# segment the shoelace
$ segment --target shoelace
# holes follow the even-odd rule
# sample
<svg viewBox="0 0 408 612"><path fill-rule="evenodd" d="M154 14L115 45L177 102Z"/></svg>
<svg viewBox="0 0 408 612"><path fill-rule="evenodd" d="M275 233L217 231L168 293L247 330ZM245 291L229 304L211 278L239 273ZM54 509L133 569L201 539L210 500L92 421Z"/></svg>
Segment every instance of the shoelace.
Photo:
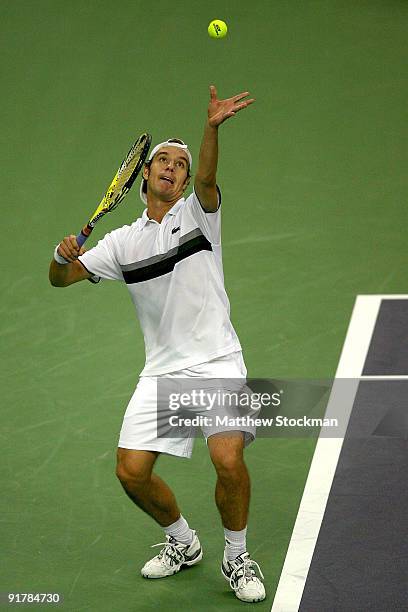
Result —
<svg viewBox="0 0 408 612"><path fill-rule="evenodd" d="M257 562L249 558L246 558L243 560L243 564L236 568L232 573L230 577L230 587L235 591L241 588L243 579L245 581L252 580L256 575L253 566L257 569L262 579L264 579L263 574ZM237 576L237 586L234 586L233 582L237 573L238 572L242 572L242 576Z"/></svg>
<svg viewBox="0 0 408 612"><path fill-rule="evenodd" d="M174 543L168 540L168 541L156 544L151 546L152 548L160 546L165 546L160 552L158 556L161 559L163 559L164 563L167 564L167 559L170 559L170 567L172 564L171 562L176 563L183 560L183 556L181 552L177 547L177 542Z"/></svg>

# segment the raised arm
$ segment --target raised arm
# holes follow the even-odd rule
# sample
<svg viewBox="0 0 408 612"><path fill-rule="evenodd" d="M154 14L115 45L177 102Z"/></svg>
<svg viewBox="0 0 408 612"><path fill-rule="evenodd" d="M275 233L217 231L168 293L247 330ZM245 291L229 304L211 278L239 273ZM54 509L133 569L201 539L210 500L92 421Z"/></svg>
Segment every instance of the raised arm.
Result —
<svg viewBox="0 0 408 612"><path fill-rule="evenodd" d="M249 92L243 92L225 100L218 100L216 86L210 85L210 100L208 108L208 115L200 148L198 168L195 176L194 187L202 206L206 212L213 212L217 211L218 201L216 186L216 177L218 157L218 128L223 122L251 104L256 100L252 99L242 100L249 95Z"/></svg>

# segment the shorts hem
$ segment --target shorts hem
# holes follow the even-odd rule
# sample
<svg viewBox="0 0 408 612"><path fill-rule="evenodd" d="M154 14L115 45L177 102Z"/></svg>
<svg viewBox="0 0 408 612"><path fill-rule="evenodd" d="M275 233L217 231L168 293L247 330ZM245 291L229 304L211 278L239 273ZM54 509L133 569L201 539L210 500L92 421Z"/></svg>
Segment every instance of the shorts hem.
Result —
<svg viewBox="0 0 408 612"><path fill-rule="evenodd" d="M145 450L157 452L161 454L166 454L183 458L187 458L190 459L192 455L192 451L180 451L176 449L175 450L167 448L163 448L155 445L139 444L126 442L119 440L118 444L118 448L123 448L129 450Z"/></svg>
<svg viewBox="0 0 408 612"><path fill-rule="evenodd" d="M238 429L222 429L212 432L207 436L205 436L206 445L208 442L208 437L209 439L212 435L224 433L231 433L237 431L242 432L244 435L244 448L245 448L250 444L255 441L256 437L256 435L253 431L243 430L245 429L240 429L236 428Z"/></svg>

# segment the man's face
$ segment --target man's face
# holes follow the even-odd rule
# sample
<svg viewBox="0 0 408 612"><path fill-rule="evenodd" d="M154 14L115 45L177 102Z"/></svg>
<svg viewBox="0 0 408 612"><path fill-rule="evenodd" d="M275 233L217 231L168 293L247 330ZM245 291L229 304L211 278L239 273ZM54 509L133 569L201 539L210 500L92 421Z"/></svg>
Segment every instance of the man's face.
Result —
<svg viewBox="0 0 408 612"><path fill-rule="evenodd" d="M189 182L188 174L189 162L187 155L184 150L178 147L164 146L155 154L149 167L145 167L143 173L143 178L148 179L147 188L154 196L158 197L162 200L171 202L181 197Z"/></svg>

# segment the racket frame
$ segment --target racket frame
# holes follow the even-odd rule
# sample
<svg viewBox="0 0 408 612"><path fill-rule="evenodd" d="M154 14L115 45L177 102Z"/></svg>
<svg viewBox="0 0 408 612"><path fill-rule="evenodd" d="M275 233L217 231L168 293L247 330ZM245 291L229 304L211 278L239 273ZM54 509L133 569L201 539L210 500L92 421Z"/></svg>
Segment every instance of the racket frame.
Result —
<svg viewBox="0 0 408 612"><path fill-rule="evenodd" d="M104 215L113 210L120 204L131 188L141 169L146 159L151 145L152 137L149 133L145 132L137 139L129 150L126 156L119 167L103 198L88 222L81 230L76 238L79 248L83 245L92 232L96 224ZM143 142L143 146L137 164L126 182L113 200L109 202L109 197L113 189L115 189L117 183L120 178L121 174L125 171L130 160L133 156L134 149Z"/></svg>

